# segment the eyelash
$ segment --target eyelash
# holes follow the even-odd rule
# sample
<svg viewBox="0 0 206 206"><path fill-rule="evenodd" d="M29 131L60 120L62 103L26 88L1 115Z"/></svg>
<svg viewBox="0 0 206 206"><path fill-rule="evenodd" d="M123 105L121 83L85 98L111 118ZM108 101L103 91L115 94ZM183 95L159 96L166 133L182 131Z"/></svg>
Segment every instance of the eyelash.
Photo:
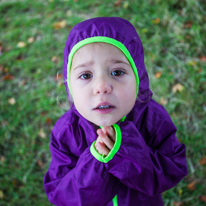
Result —
<svg viewBox="0 0 206 206"><path fill-rule="evenodd" d="M124 76L122 75L126 74L126 72L120 69L117 69L111 72L112 77L113 76ZM93 78L93 75L86 72L82 74L78 77L81 79L86 80L91 78L92 76ZM119 72L122 74L118 75L112 75L113 72ZM84 76L85 77L85 75L91 75L90 76L90 78L85 78L81 78ZM87 77L88 77L89 76L87 76Z"/></svg>

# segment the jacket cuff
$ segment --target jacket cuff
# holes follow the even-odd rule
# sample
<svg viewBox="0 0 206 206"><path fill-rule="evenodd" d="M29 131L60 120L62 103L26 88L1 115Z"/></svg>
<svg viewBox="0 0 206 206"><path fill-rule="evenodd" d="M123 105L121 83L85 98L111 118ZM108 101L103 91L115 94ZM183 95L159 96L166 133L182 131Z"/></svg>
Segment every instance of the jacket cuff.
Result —
<svg viewBox="0 0 206 206"><path fill-rule="evenodd" d="M114 145L114 146L107 156L104 155L106 154L101 155L97 152L94 145L95 145L96 141L93 142L90 148L90 151L93 156L98 160L101 162L106 163L110 161L112 159L119 149L121 144L122 136L120 127L116 124L113 125L113 126L115 130L116 135L116 139Z"/></svg>

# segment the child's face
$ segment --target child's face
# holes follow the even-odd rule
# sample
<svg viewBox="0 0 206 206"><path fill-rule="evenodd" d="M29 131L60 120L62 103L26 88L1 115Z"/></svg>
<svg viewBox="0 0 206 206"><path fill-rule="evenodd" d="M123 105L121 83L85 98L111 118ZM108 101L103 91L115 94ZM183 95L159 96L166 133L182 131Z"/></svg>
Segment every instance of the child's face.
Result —
<svg viewBox="0 0 206 206"><path fill-rule="evenodd" d="M99 126L109 126L115 124L131 111L135 103L136 97L136 79L133 70L124 54L117 48L111 44L103 43L90 43L80 48L74 55L72 62L70 77L70 83L75 107L82 116L91 122Z"/></svg>

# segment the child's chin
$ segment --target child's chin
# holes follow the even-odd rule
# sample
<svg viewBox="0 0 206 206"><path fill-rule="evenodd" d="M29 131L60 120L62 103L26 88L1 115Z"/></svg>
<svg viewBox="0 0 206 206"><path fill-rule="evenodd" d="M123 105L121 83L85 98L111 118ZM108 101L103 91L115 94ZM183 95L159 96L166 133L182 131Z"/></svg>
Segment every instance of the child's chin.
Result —
<svg viewBox="0 0 206 206"><path fill-rule="evenodd" d="M100 127L100 126L103 127L107 126L111 126L117 123L116 121L106 121L108 122L102 121L96 121L92 123L94 123L94 124Z"/></svg>

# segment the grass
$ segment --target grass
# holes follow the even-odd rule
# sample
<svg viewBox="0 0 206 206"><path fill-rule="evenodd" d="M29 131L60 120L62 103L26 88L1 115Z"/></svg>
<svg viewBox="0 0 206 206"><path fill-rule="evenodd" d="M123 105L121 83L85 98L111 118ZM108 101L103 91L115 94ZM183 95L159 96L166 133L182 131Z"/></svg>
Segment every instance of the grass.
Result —
<svg viewBox="0 0 206 206"><path fill-rule="evenodd" d="M175 205L175 202L183 202L185 206L201 206L206 205L200 200L200 196L206 195L206 165L199 165L200 158L206 157L206 102L205 98L206 84L206 63L203 57L206 55L206 3L202 0L186 0L180 1L174 0L162 1L158 0L136 1L121 1L118 6L114 6L116 1L93 1L89 0L85 2L75 1L58 1L54 0L44 1L34 1L0 0L0 39L3 49L0 59L0 90L0 121L1 125L0 134L0 206L21 205L51 205L48 201L43 186L43 177L47 170L51 159L49 150L50 132L55 122L68 108L66 93L61 77L57 82L55 76L62 73L62 55L67 35L73 26L83 20L99 16L117 16L128 19L136 28L143 43L145 54L145 62L150 78L150 86L154 94L154 99L162 103L162 97L166 101L164 105L178 129L177 137L182 143L186 144L189 175L175 187L163 193L165 205ZM59 29L55 29L53 24L66 19L66 27ZM182 91L173 92L174 86L180 83L183 87ZM192 190L188 190L187 185L196 180L196 187ZM25 42L27 46L20 48L16 45L20 42ZM34 37L34 42L28 43L28 37ZM56 61L51 61L54 56L58 57ZM11 99L16 100L13 105ZM155 75L159 72L159 78Z"/></svg>

